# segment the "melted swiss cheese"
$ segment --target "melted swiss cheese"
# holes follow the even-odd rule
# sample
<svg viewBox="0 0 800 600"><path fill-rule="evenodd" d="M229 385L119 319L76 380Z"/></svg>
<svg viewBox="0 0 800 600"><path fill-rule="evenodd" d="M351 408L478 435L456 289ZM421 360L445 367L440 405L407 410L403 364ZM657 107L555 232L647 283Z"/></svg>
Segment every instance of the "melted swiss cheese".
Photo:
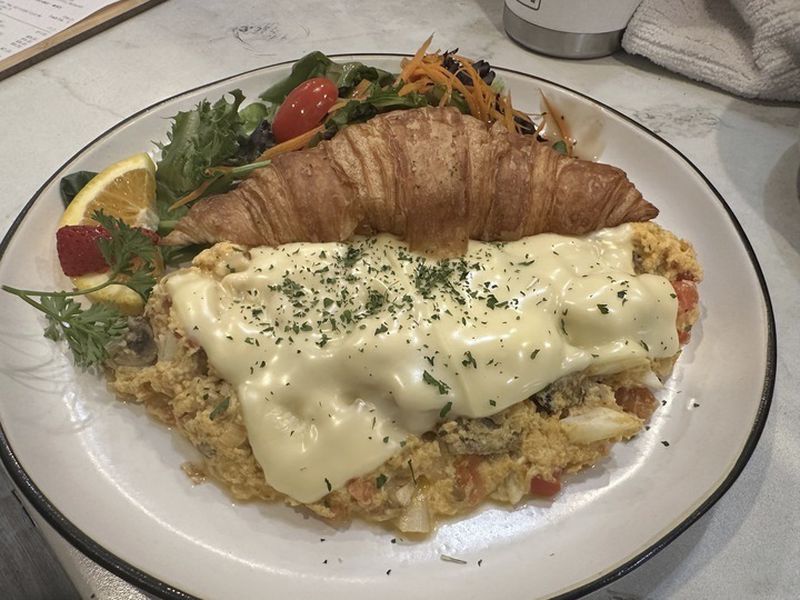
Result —
<svg viewBox="0 0 800 600"><path fill-rule="evenodd" d="M370 472L398 452L407 436L431 429L438 420L457 416L486 417L520 402L564 375L588 369L604 373L618 372L646 357L667 357L679 351L675 325L677 304L671 284L661 276L634 275L630 226L621 226L581 238L544 234L508 243L470 242L466 256L438 262L410 252L402 242L386 234L347 243L300 243L231 251L220 276L193 267L173 274L165 281L176 315L187 335L204 349L213 368L236 388L253 451L270 486L302 502L314 502L352 478Z"/></svg>

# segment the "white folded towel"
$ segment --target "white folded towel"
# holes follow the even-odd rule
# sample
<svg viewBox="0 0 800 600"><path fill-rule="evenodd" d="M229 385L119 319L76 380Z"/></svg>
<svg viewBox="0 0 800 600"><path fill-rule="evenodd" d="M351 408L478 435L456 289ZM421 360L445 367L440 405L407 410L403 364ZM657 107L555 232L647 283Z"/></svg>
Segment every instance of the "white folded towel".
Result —
<svg viewBox="0 0 800 600"><path fill-rule="evenodd" d="M777 100L800 101L800 0L644 0L631 19L623 38L622 45L627 52L641 55L666 68L746 97Z"/></svg>

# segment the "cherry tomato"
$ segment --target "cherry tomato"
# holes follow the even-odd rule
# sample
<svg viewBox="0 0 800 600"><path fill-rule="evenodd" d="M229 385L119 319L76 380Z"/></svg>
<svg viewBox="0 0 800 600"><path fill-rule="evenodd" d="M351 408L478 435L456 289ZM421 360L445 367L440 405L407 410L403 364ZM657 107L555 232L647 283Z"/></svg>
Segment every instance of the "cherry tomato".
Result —
<svg viewBox="0 0 800 600"><path fill-rule="evenodd" d="M334 82L326 78L318 77L303 82L290 92L278 110L273 122L272 127L275 138L278 142L283 142L309 131L321 123L330 108L338 100L338 89Z"/></svg>
<svg viewBox="0 0 800 600"><path fill-rule="evenodd" d="M530 485L530 493L535 496L548 497L554 496L561 490L561 484L559 480L551 481L546 480L538 476L534 476L531 480Z"/></svg>

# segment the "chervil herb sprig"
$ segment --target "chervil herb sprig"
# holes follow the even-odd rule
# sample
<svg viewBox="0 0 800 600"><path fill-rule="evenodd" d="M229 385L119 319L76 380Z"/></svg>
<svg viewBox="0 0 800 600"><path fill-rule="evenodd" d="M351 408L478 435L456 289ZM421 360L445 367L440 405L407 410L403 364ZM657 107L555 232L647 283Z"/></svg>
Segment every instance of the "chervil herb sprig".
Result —
<svg viewBox="0 0 800 600"><path fill-rule="evenodd" d="M61 296L43 296L38 307L34 300L28 303L43 311L47 318L48 324L44 332L44 336L55 341L64 339L72 352L77 365L85 369L101 363L108 357L108 343L123 335L127 329L127 318L114 307L103 304L95 304L85 309L73 298ZM23 300L27 301L30 299L22 295Z"/></svg>
<svg viewBox="0 0 800 600"><path fill-rule="evenodd" d="M97 211L92 217L109 233L110 237L98 239L98 245L103 256L110 268L108 279L95 288L100 289L109 285L125 285L142 297L146 301L156 282L154 274L156 254L158 250L153 240L139 230L128 225L121 220ZM96 289L79 291L75 294L87 293Z"/></svg>
<svg viewBox="0 0 800 600"><path fill-rule="evenodd" d="M98 240L98 246L110 269L105 281L91 288L81 290L52 292L20 289L5 285L0 286L5 291L17 296L30 305L45 314L48 323L43 334L51 340L66 340L78 367L87 368L101 364L108 357L109 345L124 334L127 329L127 318L114 306L97 303L85 309L74 297L101 290L112 285L124 285L138 294L143 300L147 300L155 283L156 258L158 251L153 240L136 228L130 227L121 220L97 211L92 218L108 231L109 237Z"/></svg>

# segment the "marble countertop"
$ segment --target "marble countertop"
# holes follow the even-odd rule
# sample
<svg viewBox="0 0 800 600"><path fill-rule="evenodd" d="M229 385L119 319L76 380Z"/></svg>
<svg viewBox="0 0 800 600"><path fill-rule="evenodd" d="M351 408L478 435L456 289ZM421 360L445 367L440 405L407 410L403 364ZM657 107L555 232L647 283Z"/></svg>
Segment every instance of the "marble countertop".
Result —
<svg viewBox="0 0 800 600"><path fill-rule="evenodd" d="M363 3L354 0L275 2L170 0L3 81L0 81L0 182L0 223L4 231L39 186L70 156L121 119L167 96L241 71L298 57L314 48L327 52L412 52L435 29L437 47L460 47L466 54L555 80L611 105L663 136L698 166L726 199L752 242L769 285L778 326L778 376L772 408L763 436L747 467L727 494L702 518L660 554L591 599L759 597L779 599L794 597L800 587L800 544L791 528L800 518L800 445L797 434L800 406L794 399L800 384L800 338L796 324L800 318L800 106L747 101L691 81L624 53L590 61L567 61L538 56L512 43L502 30L502 0L407 1L401 4ZM45 528L41 528L82 596L102 598L142 598L141 594L107 574ZM76 597L74 590L59 593L42 597ZM0 546L1 552L14 553L14 548ZM53 586L66 584L62 577Z"/></svg>

